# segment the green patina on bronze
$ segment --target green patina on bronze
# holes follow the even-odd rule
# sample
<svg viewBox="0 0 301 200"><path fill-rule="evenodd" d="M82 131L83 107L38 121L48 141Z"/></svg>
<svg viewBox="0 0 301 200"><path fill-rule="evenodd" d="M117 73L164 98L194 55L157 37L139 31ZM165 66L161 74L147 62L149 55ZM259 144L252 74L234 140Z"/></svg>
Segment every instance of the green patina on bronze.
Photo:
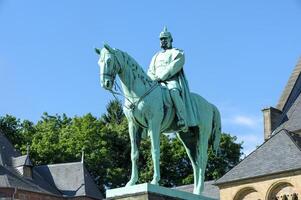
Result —
<svg viewBox="0 0 301 200"><path fill-rule="evenodd" d="M99 62L101 86L115 94L112 90L116 76L119 76L121 83L123 96L125 96L124 111L129 123L129 131L131 143L131 157L132 165L131 178L126 186L135 185L138 180L138 172L137 163L139 155L138 146L141 139L147 134L151 139L151 149L152 159L154 166L154 174L151 183L157 185L160 179L160 133L167 133L176 132L178 137L182 142L191 161L194 175L194 193L199 195L203 191L204 183L204 175L207 163L207 156L208 142L211 138L213 142L213 148L217 151L220 142L221 128L220 114L217 108L200 96L189 91L188 83L183 72L184 58L185 60L183 51L172 47L172 37L165 27L160 34L161 46L163 50L154 55L152 60L147 75L137 62L125 52L112 48L106 44L101 50L95 49L100 56Z"/></svg>

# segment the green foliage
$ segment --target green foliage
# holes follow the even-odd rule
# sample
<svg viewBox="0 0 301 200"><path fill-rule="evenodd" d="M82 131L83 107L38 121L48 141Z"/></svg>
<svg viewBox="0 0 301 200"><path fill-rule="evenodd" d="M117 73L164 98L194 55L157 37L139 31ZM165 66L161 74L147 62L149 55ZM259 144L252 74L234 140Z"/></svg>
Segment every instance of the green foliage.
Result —
<svg viewBox="0 0 301 200"><path fill-rule="evenodd" d="M25 150L24 146L29 142L32 135L35 132L33 123L27 120L25 120L22 122L18 119L13 116L9 115L7 115L3 117L0 117L0 131L4 134L5 134L8 139L14 144L17 149L23 149Z"/></svg>
<svg viewBox="0 0 301 200"><path fill-rule="evenodd" d="M107 106L107 113L102 115L102 119L104 123L109 124L116 125L114 124L119 124L123 121L124 117L122 106L122 103L120 101L116 100L112 101L110 101Z"/></svg>
<svg viewBox="0 0 301 200"><path fill-rule="evenodd" d="M130 154L130 145L127 121L122 111L122 106L120 101L111 101L107 107L107 112L100 118L96 118L89 113L80 117L76 116L72 118L62 115L51 115L44 113L39 121L35 124L27 120L21 121L12 116L8 115L0 118L0 131L4 133L21 152L25 155L27 142L30 146L30 153L32 161L36 165L80 161L82 150L85 154L85 164L92 176L96 181L102 191L106 188L112 188L124 186L129 179L131 167ZM161 184L168 187L189 184L193 182L192 168L183 146L179 140L175 137L168 137L162 134L160 147L161 151ZM209 159L206 174L206 180L215 179L220 177L227 171L238 163L241 155L242 143L237 143L236 138L228 134L223 134L221 139L220 148L220 153L217 157L209 148ZM153 170L150 149L150 140L146 139L141 141L139 148L140 155L138 165L140 182L151 181Z"/></svg>
<svg viewBox="0 0 301 200"><path fill-rule="evenodd" d="M242 151L242 141L241 143L237 143L237 138L236 136L232 136L229 134L223 133L221 137L219 153L216 155L213 150L212 147L209 148L208 153L208 162L206 171L206 175L205 179L208 180L218 179L219 178L236 165L240 162L240 159L243 154Z"/></svg>
<svg viewBox="0 0 301 200"><path fill-rule="evenodd" d="M161 134L161 141L160 145L161 155L160 165L161 171L161 185L169 187L189 184L193 184L193 180L192 167L190 161L182 144L176 137L169 138ZM208 162L205 175L205 180L211 180L219 178L232 168L239 162L242 155L242 143L237 143L237 138L229 134L223 133L221 137L220 148L219 153L216 155L211 147L209 147L208 154ZM140 182L150 181L152 177L152 164L150 150L150 143L149 139L141 142L140 151L140 162L139 162L141 171L140 174L141 179Z"/></svg>
<svg viewBox="0 0 301 200"><path fill-rule="evenodd" d="M181 185L192 182L193 180L192 172L192 168L189 160L187 156L184 148L181 142L176 138L168 136L161 134L160 137L160 163L161 177L160 184L167 187L171 187ZM151 155L151 144L149 138L145 140L142 140L139 149L139 153L140 153L138 166L139 168L139 183L148 182L152 181L153 171L153 165Z"/></svg>

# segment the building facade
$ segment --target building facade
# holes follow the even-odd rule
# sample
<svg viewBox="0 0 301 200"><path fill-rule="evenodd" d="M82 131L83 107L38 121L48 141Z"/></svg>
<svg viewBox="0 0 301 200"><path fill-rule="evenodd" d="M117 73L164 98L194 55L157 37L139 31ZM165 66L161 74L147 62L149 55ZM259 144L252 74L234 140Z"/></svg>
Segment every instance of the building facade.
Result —
<svg viewBox="0 0 301 200"><path fill-rule="evenodd" d="M236 166L214 183L219 187L220 195L220 200L294 200L301 199L301 58L293 72L284 90L276 107L271 107L263 109L264 123L264 136L265 142L261 145L244 159Z"/></svg>

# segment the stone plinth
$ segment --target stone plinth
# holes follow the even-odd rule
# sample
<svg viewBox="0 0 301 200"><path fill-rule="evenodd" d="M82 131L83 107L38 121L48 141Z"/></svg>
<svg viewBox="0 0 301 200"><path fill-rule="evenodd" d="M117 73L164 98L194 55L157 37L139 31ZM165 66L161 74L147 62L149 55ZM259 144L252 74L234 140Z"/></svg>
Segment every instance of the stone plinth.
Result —
<svg viewBox="0 0 301 200"><path fill-rule="evenodd" d="M107 190L106 194L106 198L109 200L181 200L214 200L214 199L199 195L197 195L190 193L170 188L163 187L146 183L142 184L141 184L128 187L119 188L108 190Z"/></svg>

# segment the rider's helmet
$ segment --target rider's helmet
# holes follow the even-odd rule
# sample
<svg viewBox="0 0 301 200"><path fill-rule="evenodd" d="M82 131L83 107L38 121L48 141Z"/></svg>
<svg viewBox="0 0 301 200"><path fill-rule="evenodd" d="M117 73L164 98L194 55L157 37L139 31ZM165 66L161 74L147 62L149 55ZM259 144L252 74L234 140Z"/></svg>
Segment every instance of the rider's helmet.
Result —
<svg viewBox="0 0 301 200"><path fill-rule="evenodd" d="M163 31L160 33L159 37L160 39L166 37L166 38L170 38L172 42L173 40L171 33L167 31L167 27L165 26L164 26Z"/></svg>

